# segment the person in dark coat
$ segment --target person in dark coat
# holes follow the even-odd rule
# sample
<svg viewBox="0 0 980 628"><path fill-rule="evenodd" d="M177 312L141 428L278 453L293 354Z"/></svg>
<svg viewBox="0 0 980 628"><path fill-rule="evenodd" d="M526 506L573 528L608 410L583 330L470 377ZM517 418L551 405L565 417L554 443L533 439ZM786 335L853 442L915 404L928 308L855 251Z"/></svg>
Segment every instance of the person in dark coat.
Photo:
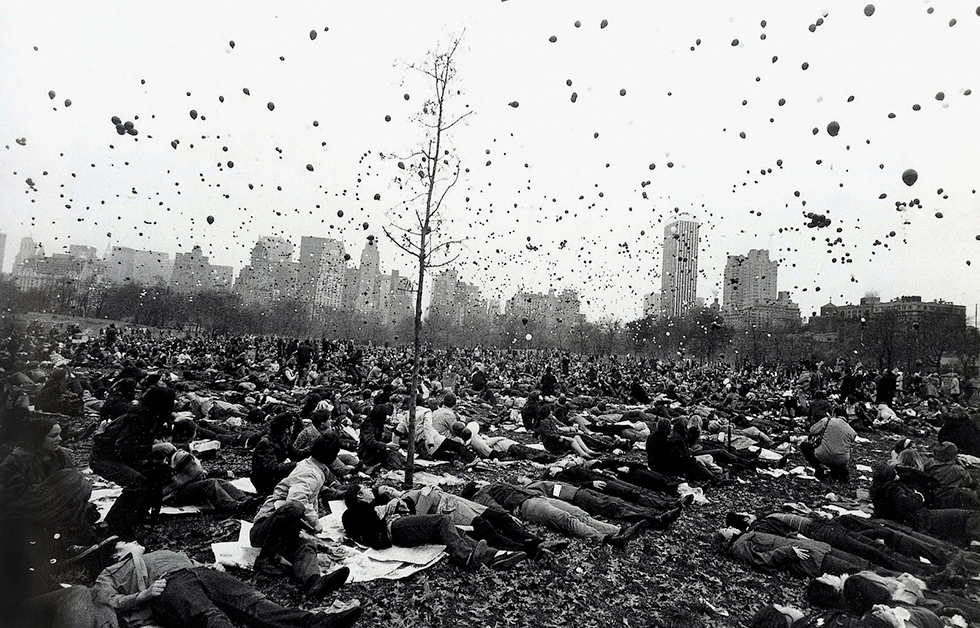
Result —
<svg viewBox="0 0 980 628"><path fill-rule="evenodd" d="M290 412L285 412L274 417L269 426L267 433L257 443L252 455L250 479L259 495L269 495L277 484L292 471L296 463L289 458L290 448L296 434L296 429L298 422L296 415Z"/></svg>

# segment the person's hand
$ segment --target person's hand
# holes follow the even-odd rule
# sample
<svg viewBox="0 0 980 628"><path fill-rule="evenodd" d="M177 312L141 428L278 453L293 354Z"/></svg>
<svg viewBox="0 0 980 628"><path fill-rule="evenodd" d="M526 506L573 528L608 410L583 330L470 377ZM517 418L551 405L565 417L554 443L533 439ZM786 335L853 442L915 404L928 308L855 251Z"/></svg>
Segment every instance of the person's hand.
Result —
<svg viewBox="0 0 980 628"><path fill-rule="evenodd" d="M399 445L396 443L388 443L387 445L386 443L386 448L390 450L395 450L399 449Z"/></svg>
<svg viewBox="0 0 980 628"><path fill-rule="evenodd" d="M595 480L597 481L593 481L593 487L601 491L605 489L606 487L606 482L601 480Z"/></svg>
<svg viewBox="0 0 980 628"><path fill-rule="evenodd" d="M148 588L140 593L138 597L143 600L156 598L162 594L166 587L167 583L166 578L161 578L152 582Z"/></svg>
<svg viewBox="0 0 980 628"><path fill-rule="evenodd" d="M793 547L793 550L796 556L801 560L806 560L809 558L810 554L808 550L797 547Z"/></svg>

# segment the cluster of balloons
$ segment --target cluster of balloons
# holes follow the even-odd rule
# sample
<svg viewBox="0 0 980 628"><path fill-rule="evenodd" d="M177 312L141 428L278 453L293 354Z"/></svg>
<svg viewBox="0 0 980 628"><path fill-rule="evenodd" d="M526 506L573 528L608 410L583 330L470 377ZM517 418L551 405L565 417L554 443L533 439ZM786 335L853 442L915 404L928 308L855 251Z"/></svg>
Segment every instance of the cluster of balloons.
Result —
<svg viewBox="0 0 980 628"><path fill-rule="evenodd" d="M123 122L118 116L112 116L111 121L119 135L124 135L128 134L132 136L138 135L138 131L132 121Z"/></svg>
<svg viewBox="0 0 980 628"><path fill-rule="evenodd" d="M813 212L808 212L805 217L809 219L809 221L806 226L809 228L823 228L831 225L831 220L822 214L817 214Z"/></svg>

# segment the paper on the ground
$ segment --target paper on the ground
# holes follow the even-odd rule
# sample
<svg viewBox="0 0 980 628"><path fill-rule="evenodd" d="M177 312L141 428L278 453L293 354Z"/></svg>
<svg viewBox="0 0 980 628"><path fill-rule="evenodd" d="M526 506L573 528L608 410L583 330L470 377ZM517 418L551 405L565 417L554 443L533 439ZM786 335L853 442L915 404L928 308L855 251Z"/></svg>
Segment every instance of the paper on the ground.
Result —
<svg viewBox="0 0 980 628"><path fill-rule="evenodd" d="M466 480L445 474L439 476L424 471L413 474L415 483L427 486L455 485L464 484ZM401 481L403 477L403 471L388 470L382 477L385 479L393 481Z"/></svg>
<svg viewBox="0 0 980 628"><path fill-rule="evenodd" d="M704 494L703 488L699 487L693 488L687 483L683 483L678 486L678 494L682 498L689 494L694 495L693 502L699 504L705 504L709 503Z"/></svg>
<svg viewBox="0 0 980 628"><path fill-rule="evenodd" d="M414 464L420 467L434 467L449 464L445 461L434 461L415 458Z"/></svg>
<svg viewBox="0 0 980 628"><path fill-rule="evenodd" d="M317 535L318 538L327 539L338 542L342 542L346 537L342 522L342 514L347 508L342 500L329 500L331 512L325 516L321 517L319 521L322 529Z"/></svg>
<svg viewBox="0 0 980 628"><path fill-rule="evenodd" d="M871 518L871 514L865 512L860 510L851 510L832 504L821 507L825 510L832 511L838 515L843 515L847 514L862 518Z"/></svg>
<svg viewBox="0 0 980 628"><path fill-rule="evenodd" d="M862 472L869 473L870 473L874 470L870 466L862 464L857 464L856 467L857 470Z"/></svg>
<svg viewBox="0 0 980 628"><path fill-rule="evenodd" d="M252 526L251 522L240 520L240 530L238 540L232 542L212 543L212 551L215 556L215 562L226 567L234 567L246 570L253 570L255 561L261 549L251 547L249 536Z"/></svg>
<svg viewBox="0 0 980 628"><path fill-rule="evenodd" d="M240 490L244 492L251 493L258 493L249 477L246 477L243 478L239 478L230 481L231 484Z"/></svg>
<svg viewBox="0 0 980 628"><path fill-rule="evenodd" d="M364 555L376 561L389 562L404 562L419 565L425 565L445 553L446 545L424 545L416 547L400 547L394 546L383 550L369 549L364 552Z"/></svg>

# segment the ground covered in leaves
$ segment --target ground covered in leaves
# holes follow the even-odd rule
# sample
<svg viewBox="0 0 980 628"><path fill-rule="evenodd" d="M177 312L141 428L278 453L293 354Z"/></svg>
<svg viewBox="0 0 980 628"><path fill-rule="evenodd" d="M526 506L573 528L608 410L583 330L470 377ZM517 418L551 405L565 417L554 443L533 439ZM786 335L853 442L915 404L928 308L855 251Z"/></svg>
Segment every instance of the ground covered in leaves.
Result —
<svg viewBox="0 0 980 628"><path fill-rule="evenodd" d="M781 509L785 502L799 502L814 507L829 503L828 493L853 500L858 489L867 489L871 482L853 471L849 485L827 484L791 476L776 478L746 470L731 486L705 488L709 503L689 506L667 531L648 530L623 551L573 538L567 550L521 564L509 571L462 571L444 560L430 569L399 581L382 580L345 586L336 596L341 600L358 599L365 611L358 625L394 628L419 626L492 628L509 626L656 627L744 626L760 605L776 602L808 608L803 596L806 580L754 570L712 550L710 533L722 524L729 509L761 513ZM165 548L184 551L199 562L213 562L210 543L237 539L238 523L212 514L166 517L143 539L148 551ZM282 604L310 608L314 606L288 579L277 579L239 570L228 570ZM535 476L541 472L524 461L506 467L487 463L460 475L469 479L513 481L519 475ZM892 433L863 434L871 441L855 445L854 463L870 465L885 459L896 437ZM248 474L249 456L244 449L228 448L206 463L206 467L222 467L240 477ZM81 466L87 465L88 442L70 443ZM631 451L620 457L640 462L645 458L643 451ZM787 468L803 464L802 456L791 454ZM560 538L554 531L537 529L545 538Z"/></svg>

